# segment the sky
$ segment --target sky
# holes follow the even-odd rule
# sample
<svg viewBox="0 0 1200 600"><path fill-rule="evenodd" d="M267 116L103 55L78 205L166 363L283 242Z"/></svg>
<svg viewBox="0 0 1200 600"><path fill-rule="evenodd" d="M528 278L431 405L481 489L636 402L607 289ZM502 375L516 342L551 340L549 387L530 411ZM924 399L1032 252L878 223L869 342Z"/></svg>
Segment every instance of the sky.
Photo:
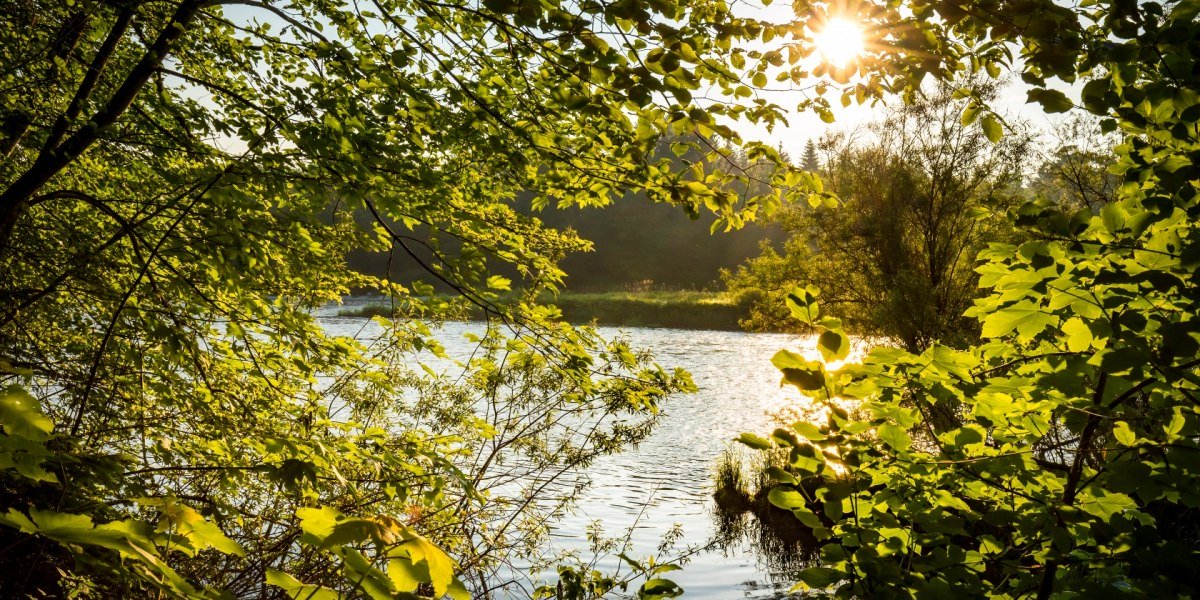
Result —
<svg viewBox="0 0 1200 600"><path fill-rule="evenodd" d="M901 100L895 96L879 104L861 106L853 103L848 107L841 107L839 93L830 92L828 96L836 119L834 124L825 123L815 113L790 111L787 126L768 131L765 127L739 124L735 128L744 138L763 141L780 148L794 158L801 156L807 140L817 140L824 134L836 131L849 131L866 125L882 117L888 105L900 104ZM1039 104L1027 104L1027 91L1031 88L1019 79L1020 59L1014 69L1002 73L1000 77L1010 83L1000 91L999 97L993 108L1004 118L1010 118L1027 123L1037 131L1051 133L1071 114L1046 114ZM779 23L795 21L791 3L786 1L773 2L764 7L759 1L733 0L735 13L741 16L752 17ZM805 97L802 91L773 91L764 94L772 101L786 108L793 107ZM1049 87L1064 92L1069 98L1078 99L1083 83L1068 86L1059 82L1050 82ZM800 64L810 71L821 58L814 54Z"/></svg>
<svg viewBox="0 0 1200 600"><path fill-rule="evenodd" d="M775 147L779 147L794 158L801 156L806 142L810 139L815 141L826 133L837 131L849 131L866 125L880 118L888 104L895 105L902 101L897 97L875 106L852 104L844 109L831 93L836 120L833 124L823 122L815 113L791 111L787 127L776 127L772 132L763 127L740 124L737 129L745 138L764 141ZM1027 87L1014 74L1009 85L1002 89L994 108L1000 115L1028 122L1036 131L1051 132L1067 117L1063 114L1052 115L1044 113L1038 104L1027 104ZM799 92L780 92L776 101L783 106L794 106L802 97ZM1055 86L1070 97L1078 98L1077 90L1061 86Z"/></svg>
<svg viewBox="0 0 1200 600"><path fill-rule="evenodd" d="M832 124L824 123L815 113L790 111L785 126L778 126L771 130L742 122L731 124L745 139L761 141L781 149L794 158L801 156L806 143L834 131L849 131L866 125L882 116L887 104L900 103L899 98L889 98L885 104L841 107L837 93L830 92L829 96L837 121ZM1011 84L1002 90L999 100L994 108L1003 116L1024 120L1040 131L1051 132L1067 115L1048 115L1041 111L1040 105L1026 103L1027 86L1014 74L1007 74ZM733 0L734 12L742 16L753 17L779 23L790 22L795 18L790 2L782 1L763 6L759 1ZM224 8L225 16L235 22L271 22L275 32L287 25L267 11L247 5L231 5ZM763 97L785 108L794 108L798 102L804 99L806 91L780 89L760 92ZM1078 98L1078 86L1052 86L1065 92L1069 97ZM815 67L820 58L815 54L800 64L810 70ZM710 94L720 94L715 90L709 90Z"/></svg>

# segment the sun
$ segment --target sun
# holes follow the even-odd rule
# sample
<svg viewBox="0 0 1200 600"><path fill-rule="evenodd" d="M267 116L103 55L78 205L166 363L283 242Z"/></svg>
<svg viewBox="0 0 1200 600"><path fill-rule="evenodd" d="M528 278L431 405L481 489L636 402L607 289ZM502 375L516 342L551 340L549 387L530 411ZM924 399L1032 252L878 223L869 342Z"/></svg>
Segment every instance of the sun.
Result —
<svg viewBox="0 0 1200 600"><path fill-rule="evenodd" d="M823 26L815 34L813 41L824 62L837 67L844 67L860 55L864 49L862 28L857 24L842 18L834 18L825 22Z"/></svg>

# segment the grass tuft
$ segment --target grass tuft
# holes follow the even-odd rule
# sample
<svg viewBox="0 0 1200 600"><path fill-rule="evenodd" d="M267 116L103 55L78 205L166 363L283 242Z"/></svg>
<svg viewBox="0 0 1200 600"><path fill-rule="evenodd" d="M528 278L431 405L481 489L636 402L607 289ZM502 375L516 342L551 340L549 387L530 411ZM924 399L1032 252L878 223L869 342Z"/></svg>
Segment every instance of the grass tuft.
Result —
<svg viewBox="0 0 1200 600"><path fill-rule="evenodd" d="M736 492L749 498L752 492L749 488L749 481L745 474L743 466L744 462L744 454L740 452L735 452L733 448L727 448L716 459L713 476L715 488L719 490L728 490Z"/></svg>

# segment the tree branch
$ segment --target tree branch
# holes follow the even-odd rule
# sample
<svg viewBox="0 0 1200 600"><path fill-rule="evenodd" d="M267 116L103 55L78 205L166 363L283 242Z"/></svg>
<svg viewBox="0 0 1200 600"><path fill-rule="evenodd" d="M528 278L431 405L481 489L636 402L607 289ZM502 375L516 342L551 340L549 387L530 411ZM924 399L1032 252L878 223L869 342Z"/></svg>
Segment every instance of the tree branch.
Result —
<svg viewBox="0 0 1200 600"><path fill-rule="evenodd" d="M98 139L101 132L112 125L126 112L152 75L185 32L204 4L203 0L184 0L157 38L106 104L82 127L51 152L43 152L30 168L10 185L0 196L0 253L8 248L15 224L28 207L29 199L56 175L78 158Z"/></svg>

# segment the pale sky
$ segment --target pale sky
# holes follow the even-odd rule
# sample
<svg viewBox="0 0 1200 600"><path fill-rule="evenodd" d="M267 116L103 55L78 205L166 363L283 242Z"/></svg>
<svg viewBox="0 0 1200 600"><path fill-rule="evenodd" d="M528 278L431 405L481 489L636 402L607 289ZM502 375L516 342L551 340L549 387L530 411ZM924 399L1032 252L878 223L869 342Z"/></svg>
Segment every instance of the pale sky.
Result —
<svg viewBox="0 0 1200 600"><path fill-rule="evenodd" d="M801 155L806 142L810 139L816 140L824 133L841 130L850 130L867 124L881 117L885 105L881 103L874 108L869 104L861 106L853 103L848 107L841 107L838 97L831 93L830 99L834 106L833 111L837 119L833 124L823 122L814 112L792 112L787 127L778 127L770 133L765 128L740 124L736 128L746 139L758 139L780 147L795 159ZM1046 114L1038 104L1028 104L1026 94L1028 87L1014 75L1012 82L1002 90L994 108L1003 116L1010 116L1026 121L1038 131L1050 132L1070 113ZM802 96L797 92L778 92L775 101L784 107L793 106ZM1078 90L1063 86L1051 86L1062 91L1074 100L1078 98ZM889 103L898 104L902 101L896 97L887 99Z"/></svg>
<svg viewBox="0 0 1200 600"><path fill-rule="evenodd" d="M830 91L829 96L837 121L832 124L825 123L815 113L790 111L787 125L770 130L741 122L732 125L746 140L758 140L782 149L794 158L800 157L807 140L817 139L827 132L855 129L881 117L883 107L853 104L842 108L837 92ZM1037 130L1049 132L1067 115L1046 115L1037 104L1026 104L1026 87L1017 76L1010 76L1013 83L1003 90L995 108L1001 115L1014 116L1030 123ZM792 22L794 18L790 2L775 2L764 8L757 2L733 0L734 12L743 16L751 16L781 23ZM232 21L246 23L253 21L272 23L275 32L287 25L276 16L264 10L244 5L225 6L225 16ZM791 109L805 97L805 92L777 89L760 92L761 96L787 109ZM1069 87L1055 86L1074 100L1079 97L1079 85ZM801 65L811 70L820 59L815 55L802 61ZM887 102L898 103L899 98L890 98ZM716 95L718 91L710 89L707 93ZM775 41L772 46L791 39ZM751 50L752 46L743 44L743 48ZM765 44L757 44L761 48L767 48ZM818 82L814 79L807 86Z"/></svg>
<svg viewBox="0 0 1200 600"><path fill-rule="evenodd" d="M873 107L869 104L861 106L853 103L847 107L841 107L839 94L832 91L828 94L836 120L834 124L825 123L814 112L792 112L788 118L788 126L769 131L765 128L740 123L735 128L747 139L756 139L781 148L795 159L800 156L808 139L816 140L826 133L839 130L848 131L867 124L881 117L886 105L880 104ZM1050 115L1043 112L1040 105L1026 103L1028 86L1021 81L1017 73L1005 72L1001 76L1012 82L1002 90L993 108L1002 116L1025 121L1037 131L1052 132L1070 113ZM764 7L757 3L744 0L734 0L735 12L739 15L764 19L779 23L791 22L795 19L790 2L776 2ZM802 91L765 92L765 97L785 108L792 108L805 97ZM1078 100L1082 84L1068 86L1051 82L1050 87L1060 90L1073 100ZM800 63L809 71L816 65L819 58L815 55ZM901 103L901 99L895 97L886 99L889 104Z"/></svg>

